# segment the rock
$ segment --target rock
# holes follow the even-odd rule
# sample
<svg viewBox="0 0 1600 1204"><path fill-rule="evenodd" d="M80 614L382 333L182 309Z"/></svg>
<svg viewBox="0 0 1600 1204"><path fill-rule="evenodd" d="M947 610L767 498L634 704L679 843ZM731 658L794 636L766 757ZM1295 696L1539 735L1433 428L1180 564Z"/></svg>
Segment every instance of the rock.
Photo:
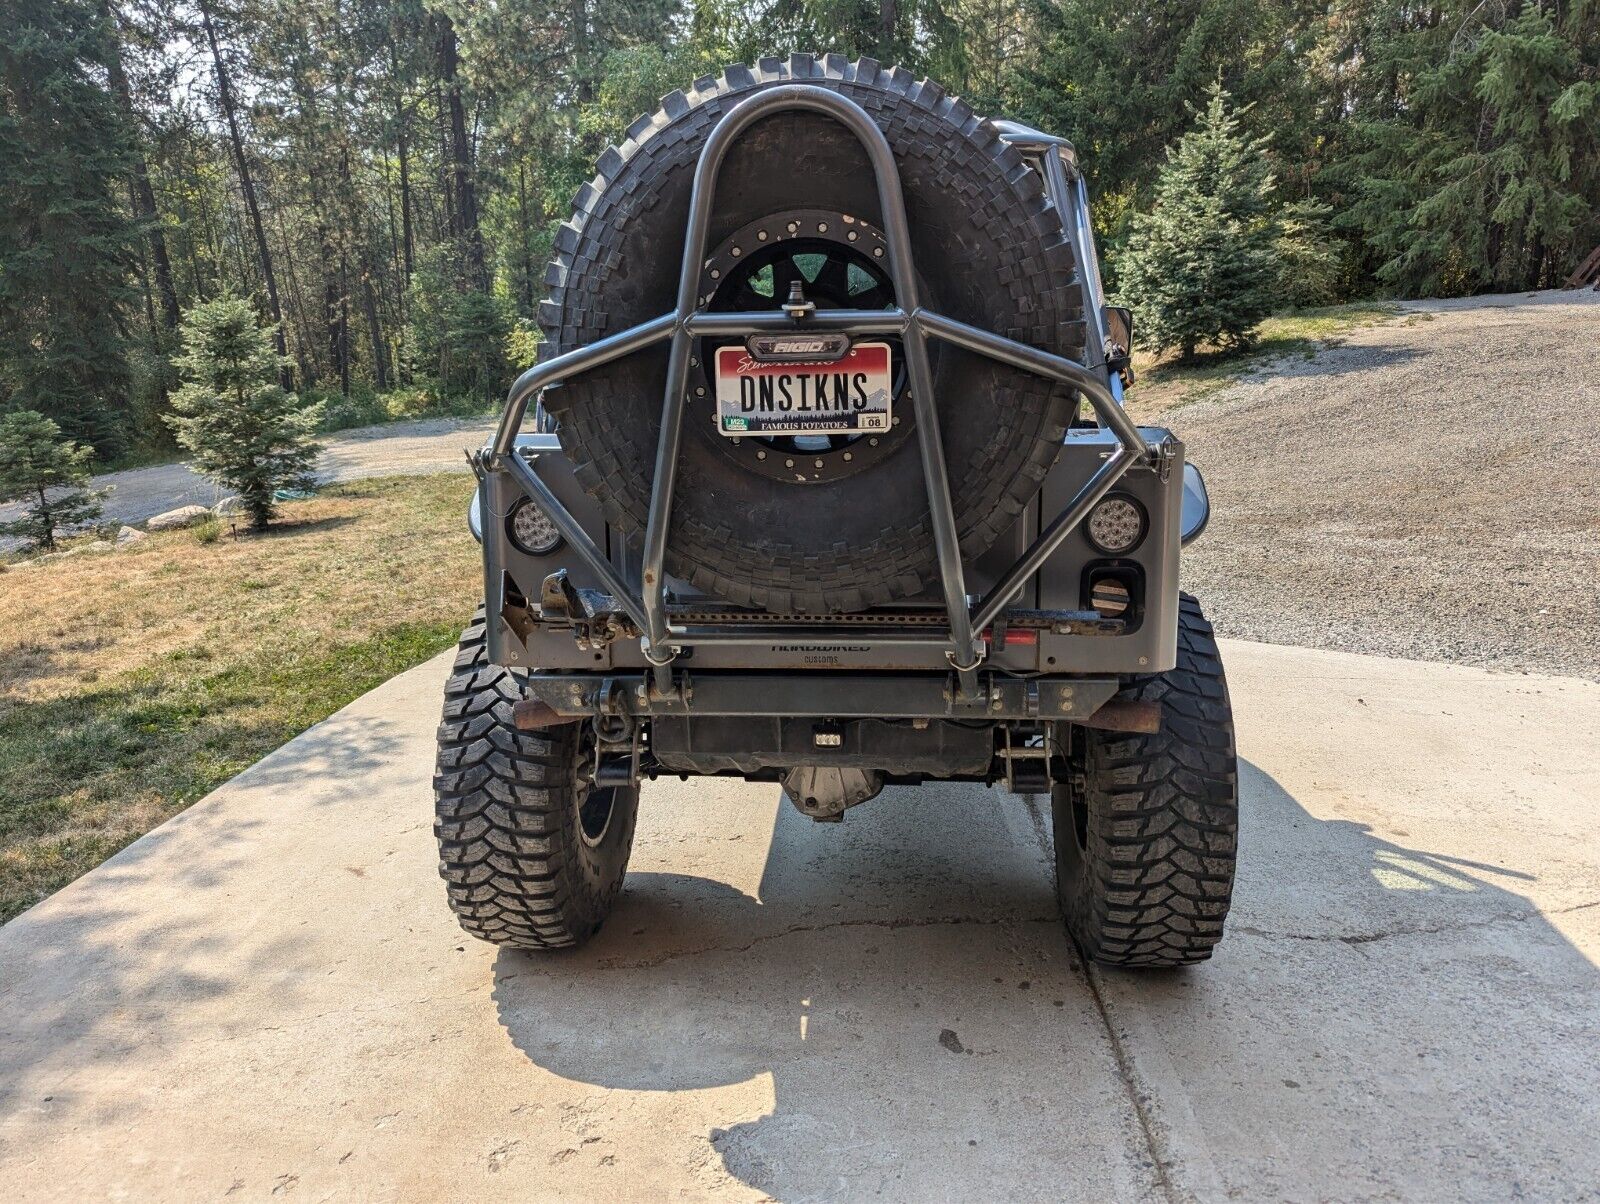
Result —
<svg viewBox="0 0 1600 1204"><path fill-rule="evenodd" d="M244 513L246 509L244 502L239 496L233 495L223 499L211 508L211 513L218 517L227 517Z"/></svg>
<svg viewBox="0 0 1600 1204"><path fill-rule="evenodd" d="M160 531L185 528L195 525L211 517L211 511L207 507L199 505L187 505L158 515L148 520L147 527L149 531Z"/></svg>
<svg viewBox="0 0 1600 1204"><path fill-rule="evenodd" d="M115 544L121 546L138 542L147 538L146 533L131 526L123 525L119 529L114 537Z"/></svg>

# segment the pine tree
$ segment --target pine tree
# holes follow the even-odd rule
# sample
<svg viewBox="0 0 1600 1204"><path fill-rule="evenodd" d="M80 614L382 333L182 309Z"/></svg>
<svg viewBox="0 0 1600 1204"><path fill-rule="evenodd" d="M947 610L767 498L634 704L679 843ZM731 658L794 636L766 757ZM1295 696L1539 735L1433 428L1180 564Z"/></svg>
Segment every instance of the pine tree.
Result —
<svg viewBox="0 0 1600 1204"><path fill-rule="evenodd" d="M101 514L100 493L85 488L90 478L89 463L93 450L61 437L60 426L38 412L22 411L0 417L0 503L23 501L27 506L22 518L0 524L0 535L23 538L30 546L55 550L57 530L83 525Z"/></svg>
<svg viewBox="0 0 1600 1204"><path fill-rule="evenodd" d="M278 489L311 487L313 462L320 449L312 438L323 409L320 404L303 405L278 382L282 361L273 348L273 331L262 329L248 301L227 296L192 308L183 322L183 352L175 361L183 384L173 398L174 415L169 421L181 446L190 452L192 467L238 494L256 529L264 529L274 514L274 494Z"/></svg>
<svg viewBox="0 0 1600 1204"><path fill-rule="evenodd" d="M1401 20L1381 6L1352 31L1355 44L1347 53L1357 74L1351 109L1351 150L1336 166L1352 200L1340 220L1366 243L1379 281L1405 296L1454 295L1557 285L1600 235L1600 5L1486 5L1455 0Z"/></svg>
<svg viewBox="0 0 1600 1204"><path fill-rule="evenodd" d="M0 41L0 410L34 410L51 414L69 435L92 443L102 454L116 454L126 446L130 380L121 326L132 299L129 276L138 232L121 204L131 163L115 101L99 82L107 47L97 5L80 0L17 0L6 7L5 36Z"/></svg>
<svg viewBox="0 0 1600 1204"><path fill-rule="evenodd" d="M1256 324L1271 311L1273 300L1275 227L1269 210L1273 181L1265 154L1265 140L1244 136L1226 90L1215 84L1197 126L1170 149L1158 183L1154 209L1134 219L1128 250L1121 261L1121 287L1134 301L1138 342L1157 351L1176 345L1187 359L1201 343L1216 343L1226 348L1247 347Z"/></svg>
<svg viewBox="0 0 1600 1204"><path fill-rule="evenodd" d="M1329 228L1332 208L1312 198L1286 204L1278 211L1274 247L1277 270L1275 301L1278 306L1300 308L1332 304L1337 299L1342 283L1341 245Z"/></svg>

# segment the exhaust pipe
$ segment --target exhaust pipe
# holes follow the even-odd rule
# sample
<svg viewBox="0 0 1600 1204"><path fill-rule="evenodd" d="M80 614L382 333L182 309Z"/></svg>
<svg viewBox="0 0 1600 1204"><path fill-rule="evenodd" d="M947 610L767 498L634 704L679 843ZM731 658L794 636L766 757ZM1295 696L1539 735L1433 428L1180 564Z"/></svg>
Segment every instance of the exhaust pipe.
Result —
<svg viewBox="0 0 1600 1204"><path fill-rule="evenodd" d="M525 699L514 704L512 711L512 725L521 731L537 731L557 726L578 722L578 717L562 715L546 702L539 699Z"/></svg>
<svg viewBox="0 0 1600 1204"><path fill-rule="evenodd" d="M1158 701L1113 699L1106 702L1087 718L1081 721L1083 726L1095 729L1142 734L1157 734L1161 728L1161 707Z"/></svg>

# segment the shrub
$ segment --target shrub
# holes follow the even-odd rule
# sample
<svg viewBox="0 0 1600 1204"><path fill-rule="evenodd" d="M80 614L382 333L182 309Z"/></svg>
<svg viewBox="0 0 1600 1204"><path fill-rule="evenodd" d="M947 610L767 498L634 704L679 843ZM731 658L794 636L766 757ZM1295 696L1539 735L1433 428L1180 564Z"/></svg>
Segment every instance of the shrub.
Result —
<svg viewBox="0 0 1600 1204"><path fill-rule="evenodd" d="M543 341L543 334L536 325L524 319L518 319L511 330L507 342L507 357L513 370L520 372L525 370L538 362L540 347Z"/></svg>
<svg viewBox="0 0 1600 1204"><path fill-rule="evenodd" d="M0 417L0 502L24 502L26 507L21 518L0 524L0 534L24 539L30 547L55 550L57 530L84 524L100 515L102 493L85 488L90 479L89 463L93 450L61 438L58 424L34 411L23 411Z"/></svg>
<svg viewBox="0 0 1600 1204"><path fill-rule="evenodd" d="M324 432L339 431L382 423L390 417L386 397L370 393L354 394L347 396L335 394L320 400L322 414L319 429Z"/></svg>
<svg viewBox="0 0 1600 1204"><path fill-rule="evenodd" d="M272 345L271 334L260 327L249 303L238 297L227 297L193 307L185 317L183 333L184 352L175 360L184 384L173 397L174 416L170 420L181 446L190 452L193 468L239 495L255 529L265 528L274 513L274 493L281 489L304 489L313 486L312 465L320 448L311 438L321 417L321 405L304 405L277 382L282 364Z"/></svg>
<svg viewBox="0 0 1600 1204"><path fill-rule="evenodd" d="M386 419L404 419L421 417L439 411L440 401L435 390L424 383L395 388L383 396Z"/></svg>

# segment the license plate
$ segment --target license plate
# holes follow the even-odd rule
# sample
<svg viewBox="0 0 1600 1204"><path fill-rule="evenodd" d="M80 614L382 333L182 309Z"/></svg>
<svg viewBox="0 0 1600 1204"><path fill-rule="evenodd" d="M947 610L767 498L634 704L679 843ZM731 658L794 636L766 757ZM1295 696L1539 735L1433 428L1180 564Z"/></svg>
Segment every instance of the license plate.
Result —
<svg viewBox="0 0 1600 1204"><path fill-rule="evenodd" d="M718 428L724 436L857 434L888 431L891 425L892 377L890 347L884 343L856 343L841 359L827 362L765 363L754 360L743 346L722 347L716 352L715 373Z"/></svg>

